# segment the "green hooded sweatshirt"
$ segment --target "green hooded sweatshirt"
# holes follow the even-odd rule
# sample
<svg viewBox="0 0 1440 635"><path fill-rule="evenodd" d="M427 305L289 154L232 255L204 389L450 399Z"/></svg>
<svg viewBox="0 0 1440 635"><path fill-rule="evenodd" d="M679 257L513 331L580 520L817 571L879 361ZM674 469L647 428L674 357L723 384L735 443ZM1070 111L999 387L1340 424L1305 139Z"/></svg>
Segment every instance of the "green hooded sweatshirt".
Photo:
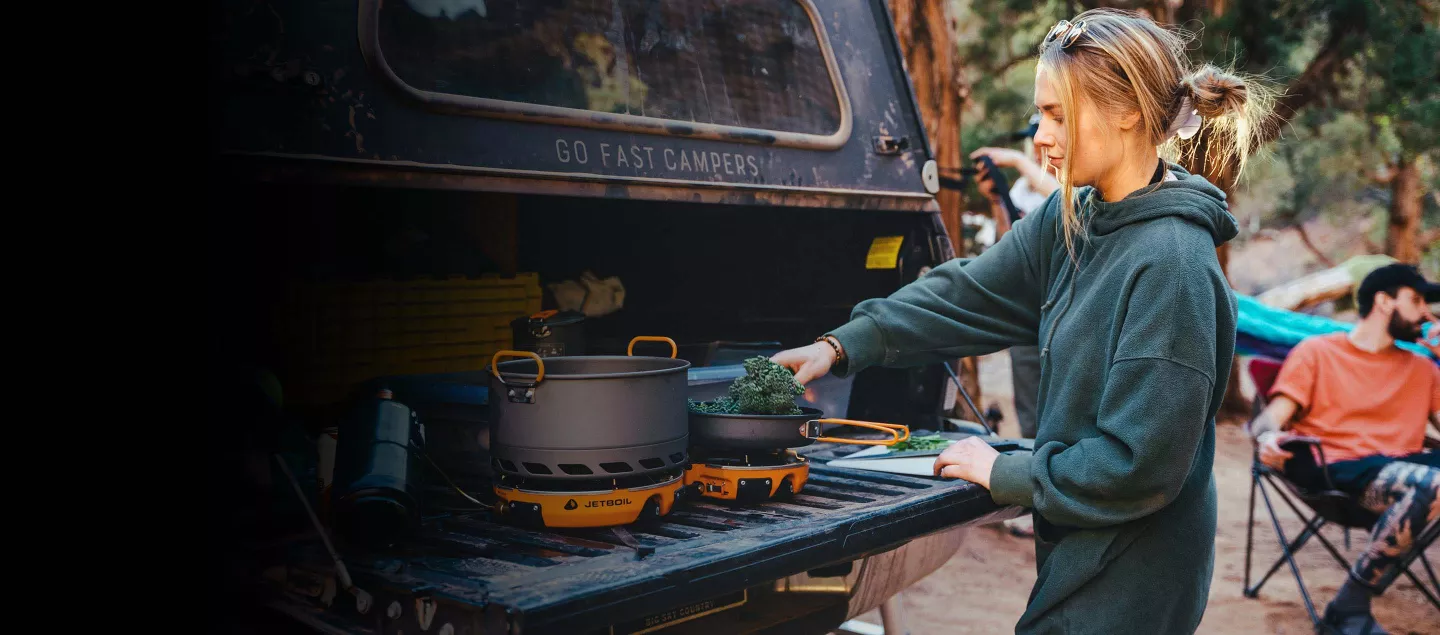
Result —
<svg viewBox="0 0 1440 635"><path fill-rule="evenodd" d="M1169 164L1177 179L1147 186L1121 201L1106 204L1091 187L1076 191L1086 231L1076 239L1073 260L1061 234L1058 192L978 258L950 260L886 298L863 301L854 308L850 322L834 332L849 360L833 372L843 377L873 365L914 366L991 353L1016 345L1036 345L1042 350L1035 452L1000 455L991 471L991 495L998 504L1030 507L1035 515L1038 578L1016 633L1192 634L1204 613L1213 566L1217 498L1212 477L1216 413L1227 386L1235 343L1236 303L1214 250L1238 233L1222 192L1203 178Z"/></svg>

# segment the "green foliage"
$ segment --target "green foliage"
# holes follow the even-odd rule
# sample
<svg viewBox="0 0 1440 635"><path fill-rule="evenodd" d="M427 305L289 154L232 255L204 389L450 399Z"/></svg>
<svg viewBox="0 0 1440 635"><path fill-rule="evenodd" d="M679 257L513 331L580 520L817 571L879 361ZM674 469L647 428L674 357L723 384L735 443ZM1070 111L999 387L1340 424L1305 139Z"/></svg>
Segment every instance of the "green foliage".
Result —
<svg viewBox="0 0 1440 635"><path fill-rule="evenodd" d="M1440 209L1433 193L1440 191L1440 85L1435 81L1440 57L1440 2L1358 2L1354 0L1269 0L1242 2L1207 30L1206 49L1210 54L1229 54L1253 71L1293 82L1290 90L1310 90L1316 95L1290 122L1279 139L1267 149L1274 162L1251 173L1237 199L1239 213L1257 213L1261 226L1284 227L1314 219L1361 232L1368 225L1364 239L1373 251L1385 242L1387 215L1394 193L1385 180L1401 159L1416 164L1421 174L1422 227L1440 227ZM1332 72L1303 85L1296 81L1313 59L1329 49L1342 60ZM1440 262L1440 245L1429 245L1422 258L1421 267L1434 272ZM1242 24L1260 22L1272 33L1262 35ZM1256 7L1272 10L1262 16Z"/></svg>
<svg viewBox="0 0 1440 635"><path fill-rule="evenodd" d="M914 436L907 440L890 447L891 451L895 452L918 451L941 449L948 447L952 442L937 434L936 435Z"/></svg>
<svg viewBox="0 0 1440 635"><path fill-rule="evenodd" d="M693 400L689 400L689 408L694 411L706 414L740 414L740 410L736 400L728 395L718 397L714 401L704 402Z"/></svg>
<svg viewBox="0 0 1440 635"><path fill-rule="evenodd" d="M746 375L736 379L728 388L728 394L710 402L690 401L690 408L698 412L712 414L787 415L802 413L793 400L804 393L804 388L795 380L792 371L762 356L757 356L744 360Z"/></svg>
<svg viewBox="0 0 1440 635"><path fill-rule="evenodd" d="M1262 227L1281 228L1320 218L1338 226L1352 226L1378 214L1383 215L1390 204L1390 189L1374 178L1387 164L1386 147L1395 143L1394 139L1373 129L1365 116L1359 113L1313 110L1301 114L1284 139L1270 147L1271 160L1259 162L1236 199L1252 213L1258 213Z"/></svg>

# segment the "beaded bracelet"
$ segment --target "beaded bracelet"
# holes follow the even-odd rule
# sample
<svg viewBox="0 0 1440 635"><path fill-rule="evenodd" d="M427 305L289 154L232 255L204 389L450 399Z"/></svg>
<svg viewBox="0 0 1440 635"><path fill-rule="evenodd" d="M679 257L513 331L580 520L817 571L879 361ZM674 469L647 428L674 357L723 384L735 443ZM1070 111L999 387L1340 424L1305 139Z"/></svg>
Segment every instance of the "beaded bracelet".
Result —
<svg viewBox="0 0 1440 635"><path fill-rule="evenodd" d="M816 342L824 341L834 349L837 363L845 360L845 355L843 349L835 337L827 334L816 339Z"/></svg>

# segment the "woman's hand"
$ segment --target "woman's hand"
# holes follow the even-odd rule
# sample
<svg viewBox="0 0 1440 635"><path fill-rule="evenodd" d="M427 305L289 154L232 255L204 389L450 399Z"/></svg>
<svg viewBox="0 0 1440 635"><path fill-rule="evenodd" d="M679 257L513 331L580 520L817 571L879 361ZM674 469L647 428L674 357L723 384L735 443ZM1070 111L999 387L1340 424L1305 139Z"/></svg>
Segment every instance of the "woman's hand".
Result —
<svg viewBox="0 0 1440 635"><path fill-rule="evenodd" d="M991 469L999 453L992 447L978 437L969 437L951 445L939 455L934 466L935 475L948 478L960 478L977 484L989 490Z"/></svg>
<svg viewBox="0 0 1440 635"><path fill-rule="evenodd" d="M822 341L803 347L783 351L773 356L770 360L794 372L796 381L803 386L811 381L828 373L836 360L836 354L834 348L827 343Z"/></svg>

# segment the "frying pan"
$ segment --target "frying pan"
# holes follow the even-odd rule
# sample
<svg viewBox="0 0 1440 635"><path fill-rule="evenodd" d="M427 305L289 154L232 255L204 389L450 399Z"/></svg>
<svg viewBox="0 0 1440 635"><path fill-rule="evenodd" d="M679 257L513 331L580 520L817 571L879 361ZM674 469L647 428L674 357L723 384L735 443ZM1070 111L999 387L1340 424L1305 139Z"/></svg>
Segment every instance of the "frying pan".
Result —
<svg viewBox="0 0 1440 635"><path fill-rule="evenodd" d="M909 428L903 425L825 418L820 410L801 406L801 414L791 415L710 414L689 410L690 440L692 445L715 450L734 450L757 451L801 447L817 442L891 446L909 439ZM824 423L854 426L889 432L892 438L880 440L864 440L821 436L821 427Z"/></svg>

